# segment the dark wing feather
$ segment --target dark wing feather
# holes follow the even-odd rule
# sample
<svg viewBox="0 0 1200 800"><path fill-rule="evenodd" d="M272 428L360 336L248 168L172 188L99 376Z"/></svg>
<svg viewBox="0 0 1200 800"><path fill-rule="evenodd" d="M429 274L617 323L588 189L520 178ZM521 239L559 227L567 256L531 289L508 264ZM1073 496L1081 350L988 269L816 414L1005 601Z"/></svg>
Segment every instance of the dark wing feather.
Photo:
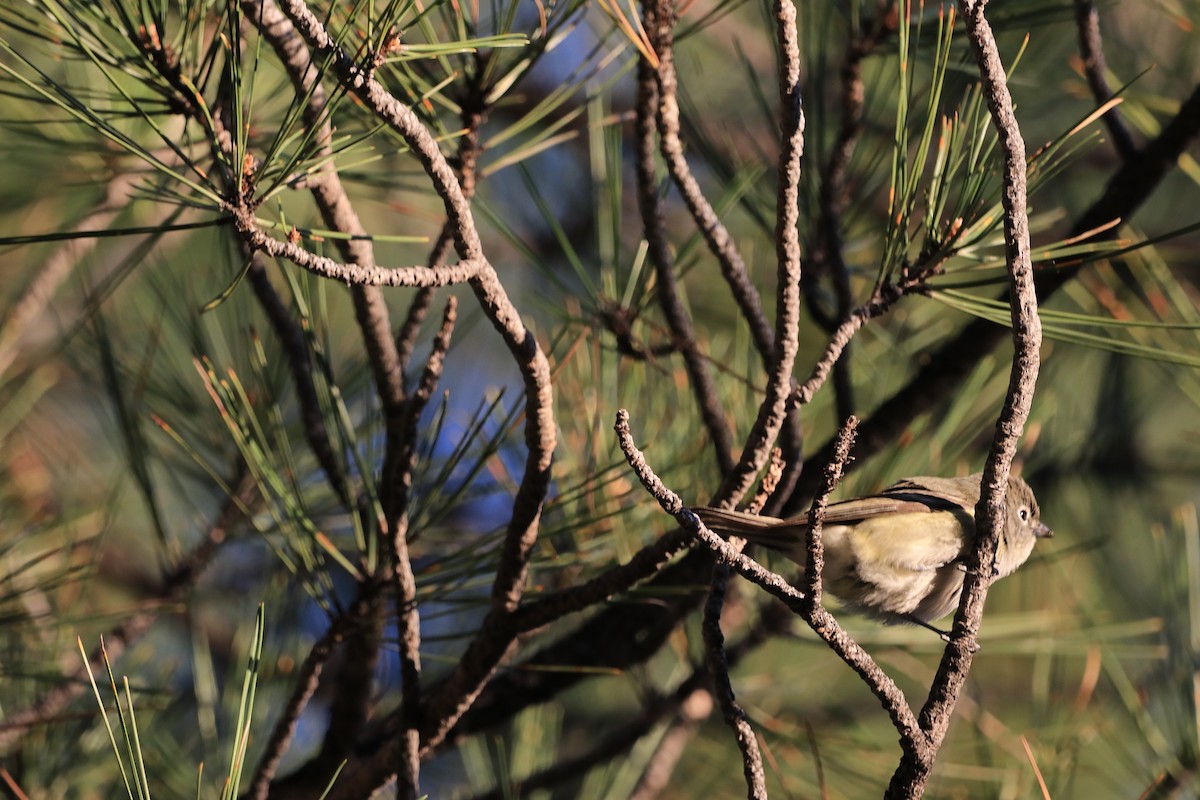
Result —
<svg viewBox="0 0 1200 800"><path fill-rule="evenodd" d="M951 503L971 512L978 502L980 493L980 476L974 475L966 478L915 477L901 480L883 490L880 494L925 498L933 502L942 504L943 509Z"/></svg>
<svg viewBox="0 0 1200 800"><path fill-rule="evenodd" d="M900 481L875 495L841 501L828 505L824 518L824 526L852 526L868 519L889 515L950 511L958 518L964 530L974 531L973 511L978 498L971 496L972 487L977 492L977 484L961 479L915 477ZM808 528L808 513L785 519L755 515L744 512L702 507L693 509L711 530L723 536L739 535L755 544L791 554L803 538Z"/></svg>
<svg viewBox="0 0 1200 800"><path fill-rule="evenodd" d="M877 495L847 500L829 505L824 516L825 524L851 525L866 519L893 514L952 510L957 504L947 502L931 494L916 492L887 492ZM793 519L806 523L808 514L806 513Z"/></svg>

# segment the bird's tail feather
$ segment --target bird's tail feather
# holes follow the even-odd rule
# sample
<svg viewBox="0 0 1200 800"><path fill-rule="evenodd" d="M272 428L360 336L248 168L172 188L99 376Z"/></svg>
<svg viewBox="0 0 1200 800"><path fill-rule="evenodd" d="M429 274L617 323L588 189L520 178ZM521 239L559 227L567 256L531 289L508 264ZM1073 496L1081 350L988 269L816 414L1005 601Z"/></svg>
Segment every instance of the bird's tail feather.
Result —
<svg viewBox="0 0 1200 800"><path fill-rule="evenodd" d="M692 509L710 530L725 538L736 536L747 539L751 544L767 547L788 554L801 542L807 527L805 523L737 511L707 507Z"/></svg>

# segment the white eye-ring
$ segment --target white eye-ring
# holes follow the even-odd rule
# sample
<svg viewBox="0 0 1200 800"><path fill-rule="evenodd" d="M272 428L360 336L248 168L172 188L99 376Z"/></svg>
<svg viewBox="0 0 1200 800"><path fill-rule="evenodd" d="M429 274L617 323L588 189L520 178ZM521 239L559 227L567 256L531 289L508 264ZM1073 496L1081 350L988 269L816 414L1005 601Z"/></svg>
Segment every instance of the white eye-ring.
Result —
<svg viewBox="0 0 1200 800"><path fill-rule="evenodd" d="M1029 514L1029 512L1027 508L1022 507L1019 511L1019 516L1022 521L1027 521Z"/></svg>

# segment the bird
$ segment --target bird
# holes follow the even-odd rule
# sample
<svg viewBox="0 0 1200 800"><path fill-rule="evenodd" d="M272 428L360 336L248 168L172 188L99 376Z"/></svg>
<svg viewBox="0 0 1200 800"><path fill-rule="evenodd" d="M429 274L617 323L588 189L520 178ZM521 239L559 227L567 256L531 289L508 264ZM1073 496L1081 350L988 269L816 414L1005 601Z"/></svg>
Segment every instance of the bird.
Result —
<svg viewBox="0 0 1200 800"><path fill-rule="evenodd" d="M824 516L822 539L824 547L823 589L838 598L850 610L889 624L911 622L947 636L931 624L958 608L966 569L965 563L975 546L976 529L974 511L981 494L982 472L955 478L921 476L902 479L874 495L831 503ZM736 536L781 553L803 567L807 560L808 514L784 519L709 507L693 509L709 529L724 537ZM1006 498L1007 516L999 541L993 572L996 579L1008 576L1026 562L1038 540L1053 536L1052 530L1040 520L1040 510L1031 487L1020 477L1009 477Z"/></svg>

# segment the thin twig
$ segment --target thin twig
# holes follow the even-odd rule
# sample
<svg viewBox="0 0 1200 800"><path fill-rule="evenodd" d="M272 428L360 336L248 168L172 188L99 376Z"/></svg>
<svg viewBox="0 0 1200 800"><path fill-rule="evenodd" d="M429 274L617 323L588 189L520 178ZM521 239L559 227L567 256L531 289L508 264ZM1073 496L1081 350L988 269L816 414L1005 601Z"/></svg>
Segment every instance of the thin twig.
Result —
<svg viewBox="0 0 1200 800"><path fill-rule="evenodd" d="M824 566L824 552L822 534L825 514L830 496L841 480L846 466L850 459L850 451L856 434L858 419L851 415L838 432L834 459L825 467L822 485L809 510L806 538L806 550L805 589L814 608L822 605L822 582Z"/></svg>
<svg viewBox="0 0 1200 800"><path fill-rule="evenodd" d="M781 601L796 614L805 620L813 629L864 681L881 702L902 737L902 741L923 742L924 735L902 692L866 651L844 632L822 607L813 608L807 596L793 587L784 577L765 568L752 559L738 552L719 536L708 529L693 512L684 507L679 497L666 487L646 462L644 456L634 443L629 428L629 413L622 408L617 414L615 429L623 454L644 487L666 512L720 560L731 565L738 573Z"/></svg>
<svg viewBox="0 0 1200 800"><path fill-rule="evenodd" d="M805 579L808 590L803 607L798 612L814 632L857 673L882 702L901 738L902 749L919 749L924 748L924 734L916 724L916 719L905 698L893 681L849 635L820 601L823 565L823 543L821 537L824 514L830 496L843 475L849 462L858 422L857 418L851 416L838 432L834 457L822 472L822 481L809 511L809 529L806 542L807 560Z"/></svg>
<svg viewBox="0 0 1200 800"><path fill-rule="evenodd" d="M707 245L717 259L731 295L749 326L752 338L766 369L770 369L774 348L774 334L763 310L758 291L750 280L746 266L735 242L708 201L687 164L680 135L680 113L678 101L678 78L675 67L674 50L674 34L677 13L675 3L651 0L646 5L646 29L659 62L657 70L657 126L660 139L659 148L668 171Z"/></svg>
<svg viewBox="0 0 1200 800"><path fill-rule="evenodd" d="M718 562L714 567L703 615L702 630L707 662L713 680L714 692L726 724L732 730L741 755L748 797L765 800L767 796L762 758L756 735L745 712L737 701L731 682L724 644L725 640L720 627L720 620L728 583L732 570L726 562ZM730 549L739 553L745 545L744 539L727 543Z"/></svg>
<svg viewBox="0 0 1200 800"><path fill-rule="evenodd" d="M714 450L719 469L723 474L732 468L732 435L707 363L701 354L693 322L680 297L674 259L667 237L661 201L655 176L655 128L653 111L657 91L653 66L643 56L638 63L636 114L637 156L636 161L638 203L649 256L657 277L656 296L671 333L672 344L683 356L693 394ZM649 0L645 7L645 27L652 37L660 37L659 30L672 24L673 18L669 11L666 19L660 19L658 11L659 0Z"/></svg>
<svg viewBox="0 0 1200 800"><path fill-rule="evenodd" d="M811 259L813 266L805 294L808 307L815 311L819 306L816 289L820 278L826 274L830 276L837 302L837 322L844 322L852 312L853 300L849 270L843 254L842 220L849 197L847 178L850 162L863 128L864 90L862 79L862 63L895 29L898 23L896 0L883 0L877 6L869 29L852 33L840 68L841 92L841 119L838 131L823 170L819 189L815 247ZM845 358L838 359L834 367L834 385L838 417L844 419L854 414L855 406L848 350Z"/></svg>
<svg viewBox="0 0 1200 800"><path fill-rule="evenodd" d="M817 392L825 383L831 371L842 355L856 333L868 322L886 312L902 296L902 292L893 287L881 287L874 297L846 317L832 334L821 357L814 366L805 382L795 387L789 401L795 405L804 405L810 402ZM886 293L882 289L890 289Z"/></svg>
<svg viewBox="0 0 1200 800"><path fill-rule="evenodd" d="M408 526L407 503L411 491L413 460L416 452L417 426L420 416L434 392L441 374L456 319L457 300L451 295L446 304L441 325L417 387L406 403L401 423L399 440L402 444L392 476L389 495L394 504L388 512L393 568L395 573L397 622L400 648L401 710L402 729L398 735L403 748L399 754L398 791L405 800L414 800L419 796L420 748L420 730L422 711L420 645L420 618L416 595L417 588L408 548Z"/></svg>
<svg viewBox="0 0 1200 800"><path fill-rule="evenodd" d="M379 118L402 136L432 181L434 189L443 202L451 224L460 261L477 267L469 282L483 311L506 343L525 382L526 415L525 441L528 452L492 589L492 607L451 676L434 689L426 704L422 732L423 751L436 746L472 703L514 644L509 616L518 607L525 588L530 554L536 541L541 510L549 485L551 460L556 440L549 363L532 333L525 327L492 267L487 262L468 201L453 170L435 140L410 107L387 91L368 70L361 68L344 51L302 0L284 0L282 8L318 56L328 60L339 82ZM374 790L394 776L395 742L381 749L362 773L347 777L334 792L351 794Z"/></svg>
<svg viewBox="0 0 1200 800"><path fill-rule="evenodd" d="M974 320L952 340L930 355L909 382L880 405L871 416L860 425L856 453L860 459L875 453L891 442L912 424L912 420L951 394L978 367L980 360L1007 338L1006 328L984 320ZM1179 111L1156 138L1114 172L1102 194L1072 225L1069 238L1079 237L1094 231L1100 231L1080 241L1093 242L1117 236L1119 228L1108 223L1129 218L1141 207L1160 185L1164 177L1176 168L1180 156L1200 133L1200 87L1198 83L1182 104ZM1044 300L1071 280L1078 272L1078 267L1039 270L1037 280L1038 295ZM783 508L783 517L799 513L812 494L816 476L810 472L803 476ZM818 462L829 460L833 445L830 440L811 457ZM1007 292L1000 299L1007 301Z"/></svg>
<svg viewBox="0 0 1200 800"><path fill-rule="evenodd" d="M950 639L920 717L926 747L906 747L886 793L888 798L914 798L922 795L937 754L943 742L957 698L972 665L976 638L1005 517L1005 497L1011 463L1030 409L1039 368L1041 329L1032 268L1026 198L1026 151L1013 110L1012 99L994 37L984 14L984 3L960 0L959 5L978 66L1004 160L1002 203L1004 210L1005 251L1009 280L1014 349L1009 388L984 469L982 495L974 513L977 524L976 546L968 561L962 596Z"/></svg>
<svg viewBox="0 0 1200 800"><path fill-rule="evenodd" d="M761 513L777 490L782 476L786 468L786 464L781 447L777 447L772 450L768 466L760 482L758 490L746 508L747 512L757 514Z"/></svg>
<svg viewBox="0 0 1200 800"><path fill-rule="evenodd" d="M742 570L751 568L743 562L735 562L735 568L772 594L782 600L849 666L861 677L868 687L880 700L900 735L903 748L923 748L924 736L903 694L894 682L850 636L820 602L823 564L823 546L820 538L825 508L849 461L858 419L850 417L839 432L834 457L822 472L822 483L809 511L810 526L806 546L808 556L805 579L808 591L801 593L795 590L782 578L756 565L752 577ZM732 552L727 543L709 533L700 537L711 549L719 541L724 551ZM783 582L791 592L785 592L778 582ZM720 552L722 558L729 558L728 552Z"/></svg>
<svg viewBox="0 0 1200 800"><path fill-rule="evenodd" d="M771 449L788 415L792 372L798 349L801 267L798 226L799 216L799 187L805 123L800 92L800 61L796 24L796 9L790 0L776 0L773 7L779 53L779 81L781 145L779 160L775 234L777 269L775 351L763 400L737 465L726 473L716 495L717 504L734 503L745 494L755 477L769 459Z"/></svg>
<svg viewBox="0 0 1200 800"><path fill-rule="evenodd" d="M1107 102L1113 95L1107 80L1107 67L1104 55L1098 12L1092 0L1076 0L1075 5L1077 31L1085 76L1098 106ZM1119 109L1114 105L1103 116L1103 121L1108 129L1117 153L1127 161L1137 153L1136 145Z"/></svg>
<svg viewBox="0 0 1200 800"><path fill-rule="evenodd" d="M481 107L483 103L483 89L472 82L470 89L472 95L461 102L463 129L458 139L454 170L462 189L463 196L469 201L474 195L477 184L477 168L480 151L479 128L483 123L484 117ZM417 335L432 303L435 289L423 288L417 292L410 303L406 316L395 337L402 370L407 368L416 341ZM451 221L447 219L427 259L427 266L435 269L443 266L454 245L453 229Z"/></svg>
<svg viewBox="0 0 1200 800"><path fill-rule="evenodd" d="M232 206L228 209L237 229L251 247L274 257L283 258L319 276L355 286L383 286L440 287L465 283L478 276L486 267L486 262L479 260L464 260L455 265L433 269L423 265L389 268L354 263L342 264L330 258L317 255L290 242L274 239L262 231L254 217L253 210L244 206Z"/></svg>
<svg viewBox="0 0 1200 800"><path fill-rule="evenodd" d="M298 670L294 687L281 715L270 735L247 794L251 800L266 800L280 761L290 745L301 715L319 686L322 673L327 662L350 628L359 622L363 611L356 602L348 611L335 618L323 634L312 647Z"/></svg>

